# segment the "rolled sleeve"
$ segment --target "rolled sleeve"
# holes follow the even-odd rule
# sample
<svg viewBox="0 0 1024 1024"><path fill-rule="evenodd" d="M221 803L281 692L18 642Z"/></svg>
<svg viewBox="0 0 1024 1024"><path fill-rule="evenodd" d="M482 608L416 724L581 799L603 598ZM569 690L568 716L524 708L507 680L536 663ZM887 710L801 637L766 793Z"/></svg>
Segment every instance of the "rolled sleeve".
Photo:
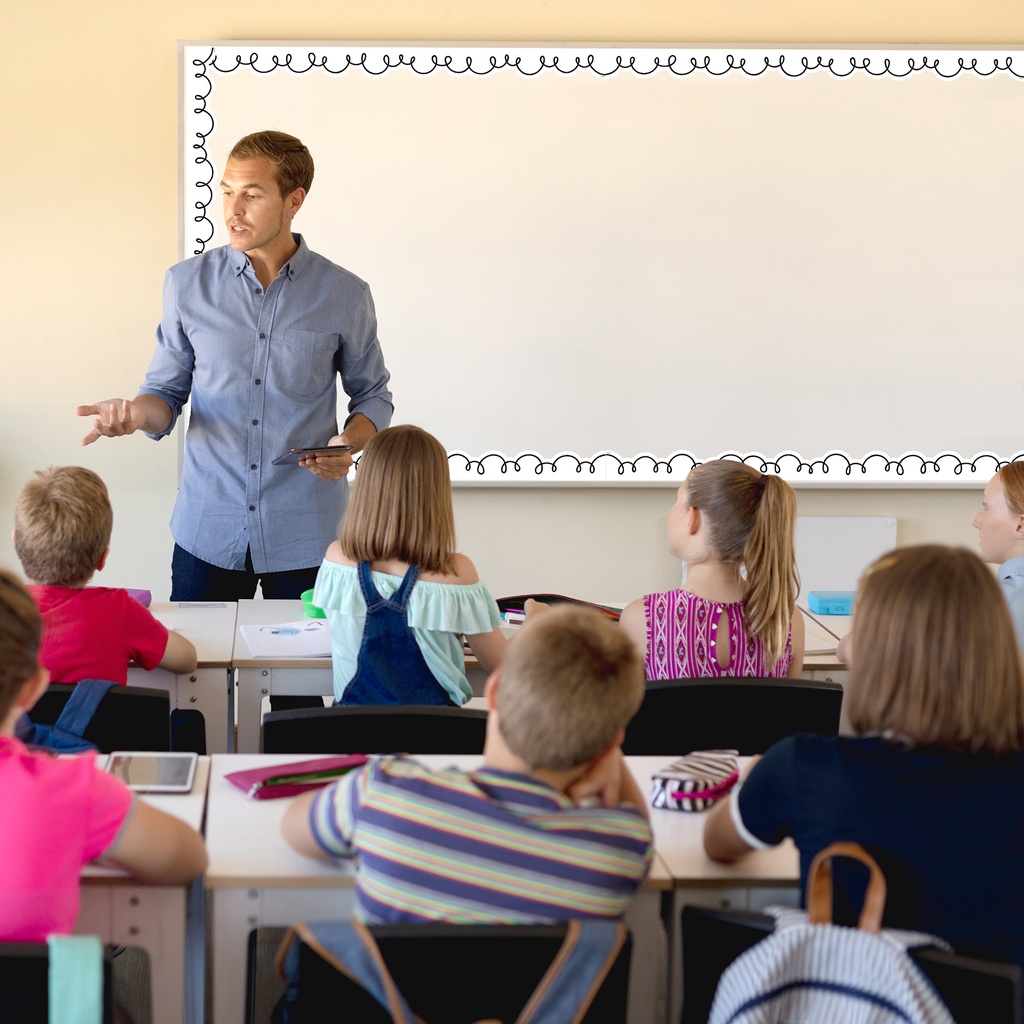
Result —
<svg viewBox="0 0 1024 1024"><path fill-rule="evenodd" d="M393 412L392 394L388 387L390 379L377 335L377 323L373 301L369 289L363 286L363 303L355 313L352 328L339 347L338 366L343 388L349 397L347 423L355 414L361 414L370 420L378 431L389 426Z"/></svg>
<svg viewBox="0 0 1024 1024"><path fill-rule="evenodd" d="M177 289L174 267L165 274L163 293L163 315L157 330L157 347L139 394L152 394L163 400L170 407L171 417L169 425L164 432L146 434L153 439L157 440L170 434L191 392L195 355L183 326L176 297Z"/></svg>
<svg viewBox="0 0 1024 1024"><path fill-rule="evenodd" d="M794 763L792 739L788 739L775 744L754 766L741 786L730 795L730 812L738 833L752 848L765 848L776 845L791 834L792 799L790 789L797 768Z"/></svg>

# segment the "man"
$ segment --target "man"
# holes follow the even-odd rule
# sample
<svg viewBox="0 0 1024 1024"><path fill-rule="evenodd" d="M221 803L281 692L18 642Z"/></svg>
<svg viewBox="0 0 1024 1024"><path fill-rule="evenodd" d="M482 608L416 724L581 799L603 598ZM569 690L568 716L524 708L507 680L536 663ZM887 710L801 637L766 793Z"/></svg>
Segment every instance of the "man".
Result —
<svg viewBox="0 0 1024 1024"><path fill-rule="evenodd" d="M157 332L157 349L140 392L133 400L113 399L77 408L78 415L93 417L93 427L81 443L143 431L156 440L170 433L185 402L192 400L181 486L170 523L174 540L171 601L251 599L258 580L265 598L294 598L313 586L318 566L344 511L351 458L377 430L388 426L393 409L370 290L363 281L310 250L290 229L313 180L313 161L300 140L277 131L263 131L240 139L229 155L221 185L230 243L170 268L165 279L163 317ZM292 448L349 445L352 449L275 466L272 461ZM337 374L350 399L343 432L337 430Z"/></svg>

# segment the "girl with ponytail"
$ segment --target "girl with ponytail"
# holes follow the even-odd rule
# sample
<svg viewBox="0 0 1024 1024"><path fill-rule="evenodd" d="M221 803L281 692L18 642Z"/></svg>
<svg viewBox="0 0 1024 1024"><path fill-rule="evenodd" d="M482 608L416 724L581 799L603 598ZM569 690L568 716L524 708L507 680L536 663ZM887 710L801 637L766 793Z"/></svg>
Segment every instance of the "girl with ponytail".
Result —
<svg viewBox="0 0 1024 1024"><path fill-rule="evenodd" d="M796 500L792 488L778 476L762 474L746 464L717 459L694 468L681 488L666 523L670 551L687 564L686 582L679 590L647 595L624 608L620 623L644 652L647 680L726 676L799 676L802 670L804 639L803 620L795 605L799 586L794 547Z"/></svg>

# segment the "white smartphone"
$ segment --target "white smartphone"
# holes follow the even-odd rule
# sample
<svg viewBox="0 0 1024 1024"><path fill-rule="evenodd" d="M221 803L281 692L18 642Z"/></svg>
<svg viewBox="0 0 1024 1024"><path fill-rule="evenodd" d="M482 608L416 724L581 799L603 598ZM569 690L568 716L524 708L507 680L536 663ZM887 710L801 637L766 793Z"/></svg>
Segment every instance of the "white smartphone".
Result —
<svg viewBox="0 0 1024 1024"><path fill-rule="evenodd" d="M191 791L197 764L198 756L195 752L146 752L116 751L109 755L106 770L123 781L130 789L141 792L164 793L187 793Z"/></svg>

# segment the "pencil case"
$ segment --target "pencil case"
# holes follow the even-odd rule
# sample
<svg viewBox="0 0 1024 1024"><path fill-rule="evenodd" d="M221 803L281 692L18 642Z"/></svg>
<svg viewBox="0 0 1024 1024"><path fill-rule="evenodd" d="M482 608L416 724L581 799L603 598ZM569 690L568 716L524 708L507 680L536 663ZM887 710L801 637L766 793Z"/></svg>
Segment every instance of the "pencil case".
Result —
<svg viewBox="0 0 1024 1024"><path fill-rule="evenodd" d="M651 787L651 804L653 808L689 811L702 811L728 794L739 779L738 750L709 750L692 752L652 776Z"/></svg>
<svg viewBox="0 0 1024 1024"><path fill-rule="evenodd" d="M255 799L268 799L289 797L328 785L369 760L365 754L350 754L302 761L244 770L226 774L225 779L243 791L249 797Z"/></svg>

